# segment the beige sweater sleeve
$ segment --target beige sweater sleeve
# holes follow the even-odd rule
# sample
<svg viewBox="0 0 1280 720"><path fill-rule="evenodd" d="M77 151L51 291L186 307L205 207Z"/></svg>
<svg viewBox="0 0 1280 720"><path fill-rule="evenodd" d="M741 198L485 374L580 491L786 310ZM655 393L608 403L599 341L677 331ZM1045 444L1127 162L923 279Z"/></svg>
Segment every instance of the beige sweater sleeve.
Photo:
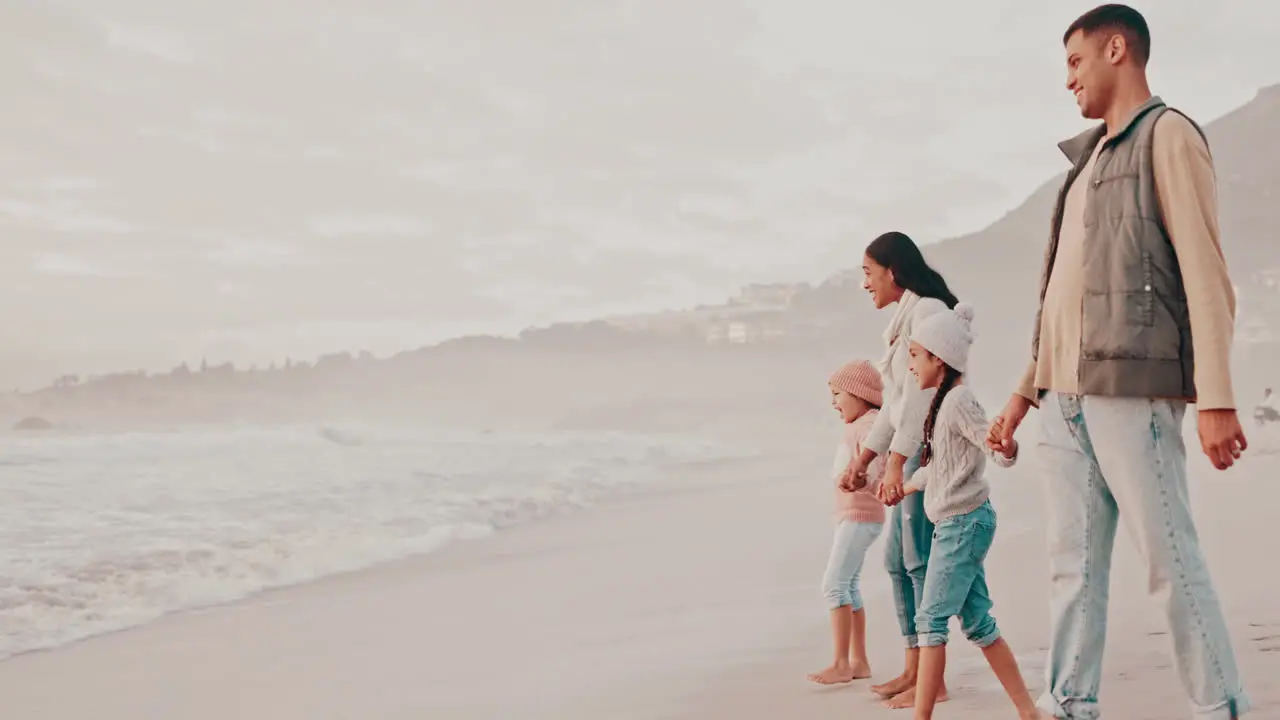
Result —
<svg viewBox="0 0 1280 720"><path fill-rule="evenodd" d="M1154 132L1152 161L1158 200L1164 222L1180 266L1189 307L1195 365L1198 410L1235 409L1230 363L1234 332L1235 294L1220 244L1215 171L1208 148L1198 131L1185 117L1176 112L1166 112L1158 121Z"/></svg>
<svg viewBox="0 0 1280 720"><path fill-rule="evenodd" d="M1037 362L1033 359L1020 379L1019 384L1013 393L1028 400L1035 407L1039 407L1039 395L1038 390L1035 385L1035 378L1037 370Z"/></svg>

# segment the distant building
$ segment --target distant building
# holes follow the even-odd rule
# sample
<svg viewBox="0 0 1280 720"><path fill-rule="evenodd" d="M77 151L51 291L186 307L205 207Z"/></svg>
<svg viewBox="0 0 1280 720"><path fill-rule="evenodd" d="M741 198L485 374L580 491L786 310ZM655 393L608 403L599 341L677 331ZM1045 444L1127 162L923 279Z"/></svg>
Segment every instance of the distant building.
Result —
<svg viewBox="0 0 1280 720"><path fill-rule="evenodd" d="M737 304L742 304L752 306L757 309L784 309L788 307L793 299L797 294L811 288L807 283L759 283L745 286L735 299Z"/></svg>
<svg viewBox="0 0 1280 720"><path fill-rule="evenodd" d="M718 305L706 305L688 310L663 312L610 318L607 322L613 327L627 331L666 335L691 333L703 337L708 344L733 343L749 343L782 336L784 332L781 320L782 313L789 310L795 297L813 289L806 283L769 283L748 285L736 296L726 303Z"/></svg>
<svg viewBox="0 0 1280 720"><path fill-rule="evenodd" d="M704 333L707 344L752 344L770 341L783 337L787 334L783 314L779 312L756 312L746 315L726 316L718 319L707 326Z"/></svg>
<svg viewBox="0 0 1280 720"><path fill-rule="evenodd" d="M843 270L830 277L823 285L839 287L855 283L859 285L863 282L863 278L861 268Z"/></svg>

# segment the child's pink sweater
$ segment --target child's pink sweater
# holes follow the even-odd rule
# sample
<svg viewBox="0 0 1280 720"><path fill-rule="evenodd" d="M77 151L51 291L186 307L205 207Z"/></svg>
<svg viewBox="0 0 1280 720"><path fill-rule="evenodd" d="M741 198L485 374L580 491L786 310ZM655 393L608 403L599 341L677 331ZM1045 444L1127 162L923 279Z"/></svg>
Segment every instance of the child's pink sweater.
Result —
<svg viewBox="0 0 1280 720"><path fill-rule="evenodd" d="M869 482L867 486L853 493L845 492L839 488L839 481L850 461L862 452L862 443L869 433L877 415L877 410L871 410L854 422L845 425L842 441L837 452L834 469L835 492L838 518L854 522L883 523L885 519L885 508L876 497L875 492L883 477L885 463L882 456L877 456L868 469Z"/></svg>

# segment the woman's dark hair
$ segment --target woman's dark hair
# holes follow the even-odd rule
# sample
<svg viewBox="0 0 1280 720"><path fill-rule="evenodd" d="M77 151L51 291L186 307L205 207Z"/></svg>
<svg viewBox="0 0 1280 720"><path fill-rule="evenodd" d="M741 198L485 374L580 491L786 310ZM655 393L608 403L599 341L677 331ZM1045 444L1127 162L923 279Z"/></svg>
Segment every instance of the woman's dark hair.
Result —
<svg viewBox="0 0 1280 720"><path fill-rule="evenodd" d="M951 310L959 301L948 287L943 277L929 266L915 242L904 233L892 231L880 235L867 246L865 253L878 264L890 270L896 284L904 290L908 290L923 298L933 298L941 301Z"/></svg>
<svg viewBox="0 0 1280 720"><path fill-rule="evenodd" d="M933 456L932 448L936 419L941 405L947 394L955 385L962 375L949 365L944 365L944 375L933 399L924 426L924 441L921 453L920 467L927 467Z"/></svg>

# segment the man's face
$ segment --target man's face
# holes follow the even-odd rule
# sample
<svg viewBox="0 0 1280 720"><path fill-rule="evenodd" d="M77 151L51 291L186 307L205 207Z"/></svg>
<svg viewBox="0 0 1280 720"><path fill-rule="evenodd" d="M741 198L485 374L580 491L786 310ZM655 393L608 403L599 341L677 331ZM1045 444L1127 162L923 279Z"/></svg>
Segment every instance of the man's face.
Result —
<svg viewBox="0 0 1280 720"><path fill-rule="evenodd" d="M1118 75L1118 58L1114 51L1113 34L1101 30L1088 35L1079 30L1069 38L1065 48L1068 72L1066 86L1074 95L1083 117L1093 120L1102 119L1113 98Z"/></svg>

